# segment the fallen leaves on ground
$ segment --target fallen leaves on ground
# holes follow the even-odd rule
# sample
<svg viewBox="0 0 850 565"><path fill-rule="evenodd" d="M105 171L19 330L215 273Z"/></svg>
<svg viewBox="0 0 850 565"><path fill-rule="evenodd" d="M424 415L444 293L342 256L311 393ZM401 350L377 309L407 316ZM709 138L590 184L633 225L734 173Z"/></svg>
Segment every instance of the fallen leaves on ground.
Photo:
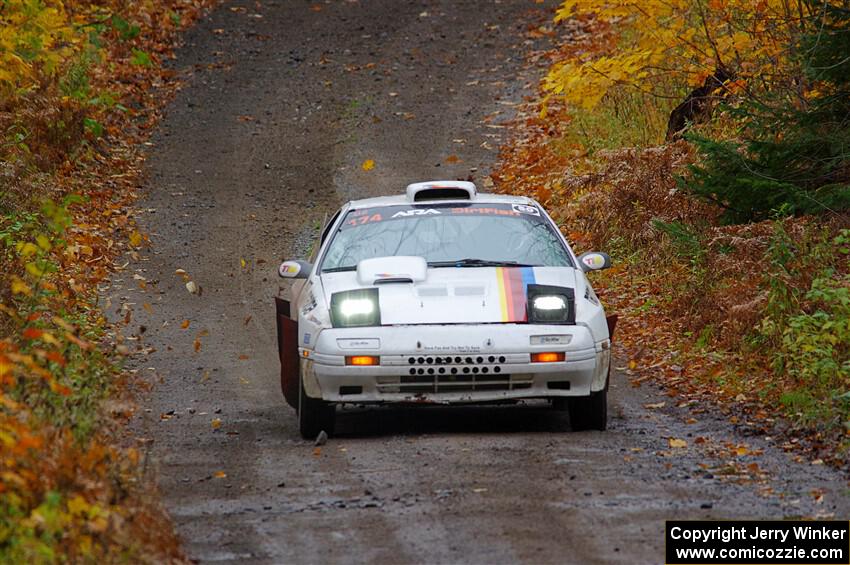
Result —
<svg viewBox="0 0 850 565"><path fill-rule="evenodd" d="M111 273L124 271L150 241L136 224L131 207L140 180L143 145L157 117L157 110L174 87L173 73L158 64L169 55L179 30L193 21L210 1L154 0L146 2L27 2L11 0L0 11L0 44L26 45L26 60L18 58L19 49L0 49L0 162L2 169L0 232L4 253L0 254L0 437L0 562L38 562L58 559L73 562L153 561L180 562L183 558L167 517L156 505L136 449L117 447L125 442L113 432L129 411L105 409L108 400L116 407L131 376L118 370L122 355L148 351L135 336L124 339L109 327L97 299L97 286L105 284ZM157 283L138 273L130 279L144 292ZM133 318L132 305L123 304L115 314L128 325ZM149 314L155 307L145 301L140 307ZM8 143L21 131L27 132L18 142ZM10 67L9 55L20 63Z"/></svg>
<svg viewBox="0 0 850 565"><path fill-rule="evenodd" d="M618 250L613 269L588 275L607 312L620 315L614 345L620 368L636 387L649 380L662 384L676 405L712 405L737 426L744 426L747 430L800 438L786 443L791 450L808 450L809 456L842 466L850 437L837 416L824 421L788 407L790 389L805 393L801 384L776 367L769 348L752 346L761 336L753 334L765 318L771 284L781 280L792 293L808 285L817 265L801 266L797 277L771 276L770 248L777 245L776 231L787 233L787 245L799 252L823 233L835 233L836 227L815 218L795 218L737 226L719 225L720 208L687 195L675 181L695 159L694 149L683 141L657 147L590 150L575 124L586 124L559 98L541 96L518 106L516 116L508 124L512 137L500 150L500 162L491 175L496 191L534 197L546 207L576 251ZM571 22L561 43L552 49L532 53L528 64L546 68L577 55L589 59L615 46L608 25L591 19ZM700 232L676 238L657 227L659 221L669 225L701 226ZM700 246L702 263L678 245L688 238ZM846 276L849 267L846 261L833 270ZM835 404L833 397L826 397L814 407ZM483 120L490 124L499 117L495 112Z"/></svg>

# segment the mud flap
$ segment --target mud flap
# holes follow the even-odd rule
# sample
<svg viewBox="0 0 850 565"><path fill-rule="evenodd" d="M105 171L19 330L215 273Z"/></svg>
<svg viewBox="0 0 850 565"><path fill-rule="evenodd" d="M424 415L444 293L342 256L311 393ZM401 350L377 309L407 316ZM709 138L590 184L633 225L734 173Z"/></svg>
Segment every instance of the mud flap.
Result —
<svg viewBox="0 0 850 565"><path fill-rule="evenodd" d="M281 368L281 387L284 398L289 405L297 409L298 401L299 357L298 352L298 324L290 316L290 303L275 296L277 331L277 338Z"/></svg>
<svg viewBox="0 0 850 565"><path fill-rule="evenodd" d="M618 319L618 315L615 314L607 317L606 318L609 334L609 339L613 341L614 333Z"/></svg>

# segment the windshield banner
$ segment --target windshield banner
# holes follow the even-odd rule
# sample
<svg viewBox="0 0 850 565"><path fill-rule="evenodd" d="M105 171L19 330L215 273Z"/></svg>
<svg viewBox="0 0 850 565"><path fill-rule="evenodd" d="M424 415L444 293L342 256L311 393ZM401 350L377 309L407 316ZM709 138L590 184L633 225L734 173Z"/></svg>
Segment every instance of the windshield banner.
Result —
<svg viewBox="0 0 850 565"><path fill-rule="evenodd" d="M534 222L544 222L540 209L532 205L506 203L470 204L452 204L405 205L359 209L350 212L340 229L345 230L364 225L416 218L447 216L488 216L513 217Z"/></svg>

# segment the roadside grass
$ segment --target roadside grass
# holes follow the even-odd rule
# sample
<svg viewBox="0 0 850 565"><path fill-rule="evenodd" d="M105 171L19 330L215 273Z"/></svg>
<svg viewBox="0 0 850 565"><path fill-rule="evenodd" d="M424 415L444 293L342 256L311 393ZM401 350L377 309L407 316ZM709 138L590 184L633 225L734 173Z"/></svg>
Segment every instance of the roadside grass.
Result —
<svg viewBox="0 0 850 565"><path fill-rule="evenodd" d="M649 147L656 146L664 142L664 134L670 110L676 105L672 103L660 104L661 100L635 90L613 92L606 96L598 106L591 111L576 107L570 111L571 124L560 139L552 141L557 145L565 144L569 147L583 147L590 156L601 150L612 150L624 147Z"/></svg>
<svg viewBox="0 0 850 565"><path fill-rule="evenodd" d="M124 401L129 377L121 369L121 357L129 351L105 320L98 297L98 288L117 267L113 261L119 254L145 245L145 237L135 229L129 208L139 179L140 143L155 120L169 75L159 64L169 54L177 33L212 2L167 0L137 3L116 0L97 3L9 0L0 5L0 329L0 559L4 562L174 562L184 560L169 520L159 506L137 450L123 447L119 424L131 415Z"/></svg>
<svg viewBox="0 0 850 565"><path fill-rule="evenodd" d="M721 224L722 208L682 190L682 183L700 157L688 141L662 144L671 100L640 95L608 95L592 110L571 107L544 92L514 120L514 139L502 148L500 164L491 175L498 191L530 195L544 203L578 252L594 249L610 252L616 265L610 270L590 276L609 312L620 314L616 339L623 370L635 383L651 378L663 384L681 404L698 406L706 402L720 406L735 423L758 429L784 429L790 447L809 446L812 455L839 465L847 463L850 444L850 227L842 215L788 217L779 209L771 220L731 226ZM569 22L568 42L544 59L557 62L572 52L592 52L597 37L605 38L605 27L596 35L598 21ZM701 128L714 134L735 132L727 116L722 115Z"/></svg>

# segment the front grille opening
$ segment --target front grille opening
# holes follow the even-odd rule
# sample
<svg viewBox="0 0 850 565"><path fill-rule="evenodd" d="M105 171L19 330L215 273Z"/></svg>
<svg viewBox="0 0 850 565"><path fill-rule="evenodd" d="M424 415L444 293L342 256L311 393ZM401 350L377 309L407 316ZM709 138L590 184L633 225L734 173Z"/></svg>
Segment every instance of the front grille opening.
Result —
<svg viewBox="0 0 850 565"><path fill-rule="evenodd" d="M570 385L571 385L570 381L550 381L546 384L548 389L557 390L570 390Z"/></svg>
<svg viewBox="0 0 850 565"><path fill-rule="evenodd" d="M514 376L502 373L500 367L477 366L451 367L447 368L442 366L437 368L432 367L422 368L413 367L408 370L408 374L397 376L387 376L379 377L377 384L378 391L382 393L444 393L500 390L505 391L527 389L532 388L533 380L532 375L518 375Z"/></svg>
<svg viewBox="0 0 850 565"><path fill-rule="evenodd" d="M345 385L347 386L339 386L339 392L340 396L351 395L358 395L362 394L362 386Z"/></svg>
<svg viewBox="0 0 850 565"><path fill-rule="evenodd" d="M512 386L510 375L505 374L497 375L485 375L476 368L467 368L468 373L464 375L457 375L439 374L434 376L428 375L404 375L399 378L399 385L403 391L428 393L443 392L454 392L492 390L510 390ZM512 388L521 388L515 384ZM527 383L518 383L524 385Z"/></svg>
<svg viewBox="0 0 850 565"><path fill-rule="evenodd" d="M400 377L390 377L394 381L378 384L381 392L443 393L469 391L526 389L532 386L530 376L522 375L514 378L503 372L502 366L507 360L505 355L448 356L407 356L408 369ZM566 383L567 390L570 383Z"/></svg>

